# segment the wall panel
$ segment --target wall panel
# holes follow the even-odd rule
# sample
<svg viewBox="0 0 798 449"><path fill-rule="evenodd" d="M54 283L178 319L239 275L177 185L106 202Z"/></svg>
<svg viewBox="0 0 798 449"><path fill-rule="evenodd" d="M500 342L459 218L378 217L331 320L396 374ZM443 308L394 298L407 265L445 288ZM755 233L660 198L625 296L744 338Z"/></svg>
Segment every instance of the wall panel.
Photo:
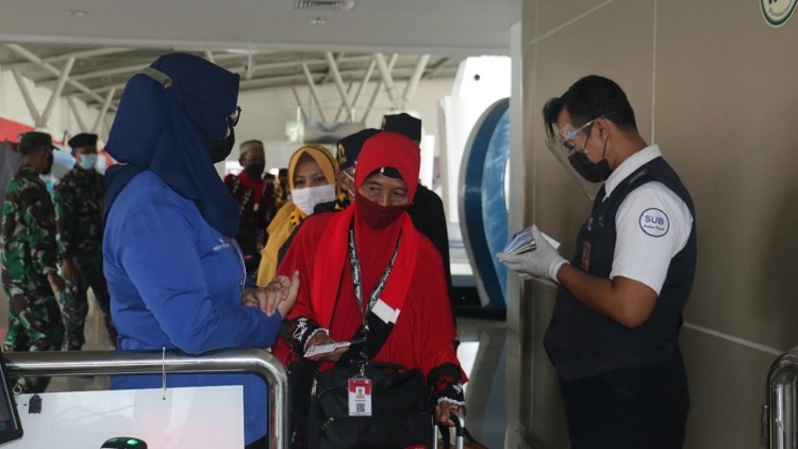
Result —
<svg viewBox="0 0 798 449"><path fill-rule="evenodd" d="M693 296L686 310L686 320L771 347L786 349L798 344L798 279L795 275L798 242L790 224L798 218L796 143L793 121L798 111L798 91L793 86L798 67L795 51L798 40L798 23L795 19L778 29L771 28L762 17L758 3L741 0L699 2L681 1L660 2L658 41L656 107L658 138L666 153L692 191L698 209L700 269Z"/></svg>

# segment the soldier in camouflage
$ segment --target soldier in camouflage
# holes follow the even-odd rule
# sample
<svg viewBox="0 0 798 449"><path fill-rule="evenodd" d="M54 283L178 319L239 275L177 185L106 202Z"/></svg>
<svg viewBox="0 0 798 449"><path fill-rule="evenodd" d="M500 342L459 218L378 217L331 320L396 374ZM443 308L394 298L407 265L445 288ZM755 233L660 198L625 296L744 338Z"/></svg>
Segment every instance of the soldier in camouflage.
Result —
<svg viewBox="0 0 798 449"><path fill-rule="evenodd" d="M60 311L51 286L60 291L64 289L64 280L58 275L56 267L56 250L53 205L44 183L38 175L50 173L53 162L53 146L50 134L38 132L30 132L20 136L19 151L21 155L21 166L7 188L3 204L2 234L0 238L2 245L2 281L4 290L9 300L9 327L3 345L3 352L16 351L57 351L61 349L64 335L64 327ZM50 378L18 378L17 388L24 392L44 392Z"/></svg>
<svg viewBox="0 0 798 449"><path fill-rule="evenodd" d="M104 177L95 170L97 159L97 134L80 133L68 141L76 162L73 169L66 173L54 188L54 196L58 254L67 287L61 292L60 299L66 330L65 350L80 350L85 342L84 329L88 308L87 290L91 287L98 305L104 314L106 330L111 341L115 344L116 332L110 313L110 298L103 273L102 244L103 229L102 222L103 206L105 195Z"/></svg>

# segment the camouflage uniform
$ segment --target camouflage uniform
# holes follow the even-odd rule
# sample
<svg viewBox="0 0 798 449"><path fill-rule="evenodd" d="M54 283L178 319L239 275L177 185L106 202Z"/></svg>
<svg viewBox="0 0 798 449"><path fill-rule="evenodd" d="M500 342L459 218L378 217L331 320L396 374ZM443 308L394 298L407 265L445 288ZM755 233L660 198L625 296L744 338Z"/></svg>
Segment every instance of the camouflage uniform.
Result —
<svg viewBox="0 0 798 449"><path fill-rule="evenodd" d="M102 218L105 193L104 177L93 169L84 169L76 164L59 182L54 189L54 195L58 252L59 261L71 257L77 266L79 273L79 279L75 284L66 280L66 286L59 299L61 304L66 328L66 336L65 349L70 350L80 350L85 342L84 332L85 320L88 313L87 289L91 287L98 304L104 314L106 329L111 340L115 343L116 331L111 319L110 306L110 298L103 273L102 244L103 231Z"/></svg>
<svg viewBox="0 0 798 449"><path fill-rule="evenodd" d="M60 311L47 277L48 273L56 272L55 260L56 250L52 202L38 173L31 167L23 165L8 186L3 204L2 251L2 281L4 290L9 300L9 328L3 344L3 351L59 351L65 334ZM29 379L24 377L18 381L24 391L43 391L48 382L48 378Z"/></svg>

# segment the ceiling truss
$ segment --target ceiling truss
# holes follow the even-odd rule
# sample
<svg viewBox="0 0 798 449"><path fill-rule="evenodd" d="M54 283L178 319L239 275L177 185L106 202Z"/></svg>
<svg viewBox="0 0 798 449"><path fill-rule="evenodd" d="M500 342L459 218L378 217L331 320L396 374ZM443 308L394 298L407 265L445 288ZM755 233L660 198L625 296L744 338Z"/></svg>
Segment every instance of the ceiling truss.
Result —
<svg viewBox="0 0 798 449"><path fill-rule="evenodd" d="M240 91L275 88L291 88L303 119L307 119L310 110L323 121L365 121L380 95L385 94L395 109L401 110L412 99L419 82L424 79L453 78L462 58L449 55L411 54L367 54L319 52L273 51L190 51L241 76ZM45 128L57 98L64 97L81 130L95 133L106 121L108 113L116 111L127 80L147 66L159 56L174 50L142 49L106 47L88 48L39 44L24 45L10 43L0 45L0 70L11 72L20 90L35 126ZM331 83L340 95L340 105L333 117L325 116L317 88ZM36 87L46 87L53 93L42 110L34 104L26 79ZM89 129L74 100L80 100L100 113ZM365 107L357 107L368 83L376 83L377 87ZM310 105L301 101L300 88L308 89L310 96ZM405 83L402 94L397 91L399 82ZM356 110L364 111L360 117L355 115Z"/></svg>

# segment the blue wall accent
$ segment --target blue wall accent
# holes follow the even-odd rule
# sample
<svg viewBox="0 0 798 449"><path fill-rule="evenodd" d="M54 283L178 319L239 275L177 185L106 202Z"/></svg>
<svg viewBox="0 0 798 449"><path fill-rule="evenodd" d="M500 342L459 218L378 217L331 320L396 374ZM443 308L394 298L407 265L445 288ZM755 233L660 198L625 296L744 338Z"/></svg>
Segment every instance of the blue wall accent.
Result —
<svg viewBox="0 0 798 449"><path fill-rule="evenodd" d="M507 212L505 198L505 173L509 150L509 99L502 99L490 106L482 116L472 132L471 145L465 152L463 161L465 165L464 190L461 206L464 219L464 231L468 236L464 241L469 245L468 252L479 279L488 298L488 308L506 310L506 268L494 257L507 243Z"/></svg>

